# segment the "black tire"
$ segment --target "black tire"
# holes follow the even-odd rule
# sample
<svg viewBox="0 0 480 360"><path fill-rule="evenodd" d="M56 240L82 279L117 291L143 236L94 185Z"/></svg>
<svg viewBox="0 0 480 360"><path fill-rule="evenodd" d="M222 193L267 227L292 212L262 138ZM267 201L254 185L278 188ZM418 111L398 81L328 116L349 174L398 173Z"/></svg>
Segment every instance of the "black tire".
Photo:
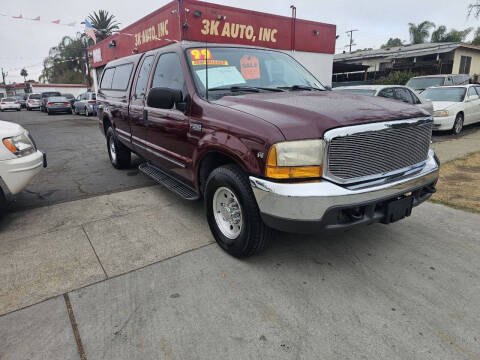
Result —
<svg viewBox="0 0 480 360"><path fill-rule="evenodd" d="M48 115L49 115L53 114L47 109L47 111L46 111Z"/></svg>
<svg viewBox="0 0 480 360"><path fill-rule="evenodd" d="M5 195L2 189L0 187L0 219L6 213L7 209L7 200Z"/></svg>
<svg viewBox="0 0 480 360"><path fill-rule="evenodd" d="M107 149L111 163L114 167L118 169L122 169L129 168L131 164L131 151L118 141L112 128L113 127L109 127L106 134L107 144ZM111 147L113 142L113 148ZM112 154L114 150L115 154Z"/></svg>
<svg viewBox="0 0 480 360"><path fill-rule="evenodd" d="M86 117L90 117L90 113L87 107L85 107L85 115Z"/></svg>
<svg viewBox="0 0 480 360"><path fill-rule="evenodd" d="M204 197L207 219L212 233L219 246L231 255L240 258L248 257L263 250L272 236L273 230L267 227L262 221L256 200L252 191L247 175L236 165L226 165L215 169L209 176L206 183ZM226 236L220 228L215 218L214 209L214 199L217 189L226 188L234 194L240 205L242 224L240 232L236 238L232 239Z"/></svg>
<svg viewBox="0 0 480 360"><path fill-rule="evenodd" d="M21 109L16 109L17 111L21 111Z"/></svg>
<svg viewBox="0 0 480 360"><path fill-rule="evenodd" d="M456 117L452 128L452 132L455 136L456 135L460 134L463 129L464 119L464 117L462 113L458 113Z"/></svg>

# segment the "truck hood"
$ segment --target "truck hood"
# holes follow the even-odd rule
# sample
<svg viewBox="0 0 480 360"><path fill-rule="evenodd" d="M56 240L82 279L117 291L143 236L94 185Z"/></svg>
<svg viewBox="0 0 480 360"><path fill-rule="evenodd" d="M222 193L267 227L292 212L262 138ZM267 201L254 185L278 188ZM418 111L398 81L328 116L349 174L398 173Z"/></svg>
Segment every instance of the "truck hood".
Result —
<svg viewBox="0 0 480 360"><path fill-rule="evenodd" d="M442 101L435 101L433 102L432 102L434 110L434 111L443 110L444 110L453 106L458 105L463 103L458 102Z"/></svg>
<svg viewBox="0 0 480 360"><path fill-rule="evenodd" d="M24 128L21 126L17 124L11 122L3 121L0 120L0 138L2 139L6 137L10 137L14 136L19 135L24 132Z"/></svg>
<svg viewBox="0 0 480 360"><path fill-rule="evenodd" d="M226 96L220 99L216 103L263 119L279 128L287 140L291 140L322 137L326 130L338 127L365 123L386 121L418 117L430 116L427 112L417 107L398 101L375 97L356 95L331 91L291 91L282 93L261 93L232 96Z"/></svg>

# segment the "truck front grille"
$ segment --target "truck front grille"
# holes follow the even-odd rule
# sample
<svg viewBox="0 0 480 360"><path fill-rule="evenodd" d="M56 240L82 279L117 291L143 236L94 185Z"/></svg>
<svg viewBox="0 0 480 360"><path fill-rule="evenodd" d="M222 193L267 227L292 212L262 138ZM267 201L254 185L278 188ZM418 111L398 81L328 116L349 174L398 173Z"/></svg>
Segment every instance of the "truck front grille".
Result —
<svg viewBox="0 0 480 360"><path fill-rule="evenodd" d="M364 181L374 178L380 178L423 162L427 159L431 138L433 121L429 118L368 124L331 130L325 134L326 144L326 156L325 177L341 183L350 183Z"/></svg>

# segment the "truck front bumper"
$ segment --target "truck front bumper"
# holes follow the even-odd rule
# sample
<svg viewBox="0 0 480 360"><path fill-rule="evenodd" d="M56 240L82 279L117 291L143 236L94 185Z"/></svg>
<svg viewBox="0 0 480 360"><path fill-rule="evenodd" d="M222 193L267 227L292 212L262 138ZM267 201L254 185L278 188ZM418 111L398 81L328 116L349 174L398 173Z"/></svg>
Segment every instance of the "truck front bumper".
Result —
<svg viewBox="0 0 480 360"><path fill-rule="evenodd" d="M328 230L347 229L357 225L385 221L387 204L393 200L408 196L413 197L413 207L428 199L435 190L435 186L439 175L439 162L431 149L427 161L422 165L394 178L382 179L367 183L345 186L341 186L325 180L297 183L279 183L253 177L250 177L250 182L264 222L271 227L283 231L301 233L310 233L322 230Z"/></svg>

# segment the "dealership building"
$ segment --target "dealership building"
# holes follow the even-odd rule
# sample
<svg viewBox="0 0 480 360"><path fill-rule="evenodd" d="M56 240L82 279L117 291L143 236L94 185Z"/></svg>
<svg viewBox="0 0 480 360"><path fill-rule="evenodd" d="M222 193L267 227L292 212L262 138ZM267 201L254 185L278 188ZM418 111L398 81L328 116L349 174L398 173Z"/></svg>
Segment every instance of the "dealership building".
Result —
<svg viewBox="0 0 480 360"><path fill-rule="evenodd" d="M324 84L331 85L333 57L335 51L336 25L298 19L296 17L296 9L292 6L292 17L287 17L192 0L179 0L171 2L123 29L117 33L89 48L89 55L96 89L103 69L108 62L123 57L162 47L172 43L186 41L193 42L203 47L213 43L257 46L283 51L293 56Z"/></svg>

